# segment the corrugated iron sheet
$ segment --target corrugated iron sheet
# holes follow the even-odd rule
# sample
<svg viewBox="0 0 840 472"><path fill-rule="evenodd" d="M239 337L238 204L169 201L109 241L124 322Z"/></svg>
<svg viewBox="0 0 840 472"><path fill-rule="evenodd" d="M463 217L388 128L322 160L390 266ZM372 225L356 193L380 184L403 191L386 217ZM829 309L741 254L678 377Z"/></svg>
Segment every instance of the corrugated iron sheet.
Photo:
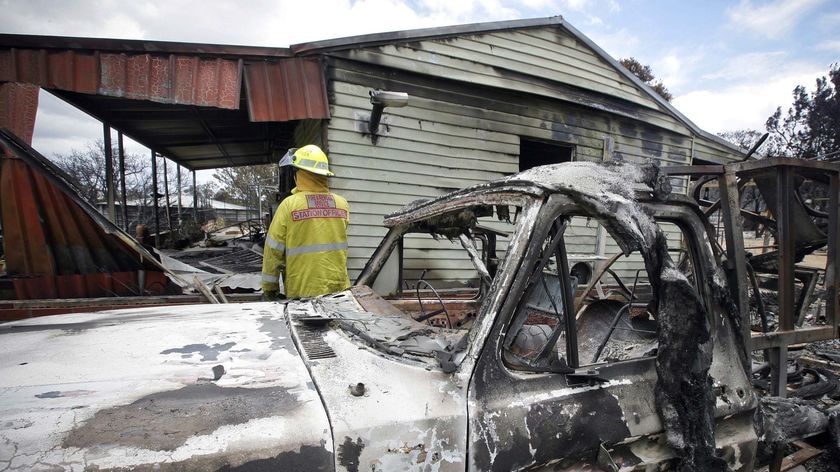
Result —
<svg viewBox="0 0 840 472"><path fill-rule="evenodd" d="M245 64L244 71L249 114L249 118L253 122L298 120L303 119L326 119L330 118L325 79L320 60L316 58L289 58L270 63L264 62Z"/></svg>
<svg viewBox="0 0 840 472"><path fill-rule="evenodd" d="M33 84L45 88L166 103L204 106L231 109L239 109L244 59L215 58L204 55L137 53L118 53L68 49L49 49L1 48L0 53L0 82L17 82ZM316 57L296 58L266 57L266 62L247 62L244 66L250 121L259 122L330 118L326 91L326 85L320 59Z"/></svg>
<svg viewBox="0 0 840 472"><path fill-rule="evenodd" d="M31 144L38 104L39 87L35 85L19 83L0 83L0 128L5 128L10 130L26 143Z"/></svg>
<svg viewBox="0 0 840 472"><path fill-rule="evenodd" d="M239 106L242 60L212 59L203 59L196 56L142 54L138 55L120 54L100 54L101 71L99 91L102 95L149 100L162 103L188 104L237 110Z"/></svg>
<svg viewBox="0 0 840 472"><path fill-rule="evenodd" d="M24 82L47 88L83 93L148 100L155 102L207 106L229 109L238 109L240 96L242 60L236 60L173 54L149 54L105 53L69 50L23 49L8 48L0 50L0 82Z"/></svg>
<svg viewBox="0 0 840 472"><path fill-rule="evenodd" d="M93 94L97 92L99 80L98 65L98 54L91 52L61 51L50 51L43 49L20 49L10 48L0 50L0 81L18 82L34 84L46 88L52 88L83 93Z"/></svg>
<svg viewBox="0 0 840 472"><path fill-rule="evenodd" d="M43 298L78 298L166 293L167 280L160 267L146 251L130 245L125 234L102 218L94 218L95 209L80 204L81 199L70 194L72 190L68 185L56 184L57 169L50 168L43 157L0 130L0 213L2 217L7 276L11 279L15 294L20 299Z"/></svg>

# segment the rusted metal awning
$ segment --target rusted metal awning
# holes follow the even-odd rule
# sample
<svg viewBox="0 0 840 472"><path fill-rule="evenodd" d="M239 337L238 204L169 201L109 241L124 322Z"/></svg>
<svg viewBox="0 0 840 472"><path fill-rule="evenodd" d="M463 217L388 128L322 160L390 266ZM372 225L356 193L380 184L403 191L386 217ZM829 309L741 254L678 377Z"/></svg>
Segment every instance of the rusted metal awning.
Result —
<svg viewBox="0 0 840 472"><path fill-rule="evenodd" d="M293 57L287 49L159 42L16 35L0 35L0 83L6 90L0 97L11 103L23 103L27 97L20 95L23 86L38 86L51 92L144 145L192 170L274 162L273 150L288 148L297 120L330 118L323 70L319 57ZM34 119L34 109L7 106L0 119L0 126L12 129L25 141L30 137Z"/></svg>
<svg viewBox="0 0 840 472"><path fill-rule="evenodd" d="M0 207L6 262L6 277L0 278L0 293L4 298L29 299L76 298L165 294L172 288L162 267L153 256L138 243L114 225L81 198L61 171L6 130L0 129Z"/></svg>

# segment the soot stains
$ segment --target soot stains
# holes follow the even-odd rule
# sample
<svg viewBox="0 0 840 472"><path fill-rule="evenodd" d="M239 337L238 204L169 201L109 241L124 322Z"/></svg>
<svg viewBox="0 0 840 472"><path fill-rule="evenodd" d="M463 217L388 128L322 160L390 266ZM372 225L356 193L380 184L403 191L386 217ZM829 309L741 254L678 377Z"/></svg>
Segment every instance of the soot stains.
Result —
<svg viewBox="0 0 840 472"><path fill-rule="evenodd" d="M189 437L196 435L206 435L225 425L243 424L253 419L287 414L301 406L296 398L284 388L279 387L255 389L237 388L221 388L214 384L196 384L177 390L152 394L130 404L100 410L87 422L71 431L64 443L64 447L89 447L112 444L156 450L173 450L184 444Z"/></svg>
<svg viewBox="0 0 840 472"><path fill-rule="evenodd" d="M360 457L361 453L365 446L361 438L357 438L355 442L349 437L345 436L345 441L338 447L338 456L339 464L346 468L350 472L359 472Z"/></svg>
<svg viewBox="0 0 840 472"><path fill-rule="evenodd" d="M259 318L260 326L260 331L268 335L271 339L270 349L274 350L281 349L287 349L290 347L289 330L284 320L280 319L275 319L269 316L266 316Z"/></svg>
<svg viewBox="0 0 840 472"><path fill-rule="evenodd" d="M218 360L218 356L222 351L227 351L236 344L233 342L223 344L215 344L211 346L204 344L192 344L186 345L180 348L174 348L161 351L161 354L169 354L178 353L182 354L182 358L189 358L192 354L197 353L201 356L201 361L214 361Z"/></svg>
<svg viewBox="0 0 840 472"><path fill-rule="evenodd" d="M236 467L225 466L218 469L218 472L262 472L285 471L328 471L333 469L333 453L322 446L313 446L303 445L299 451L289 451L281 453L275 457L250 461Z"/></svg>
<svg viewBox="0 0 840 472"><path fill-rule="evenodd" d="M563 450L566 457L583 459L587 453L595 449L602 443L613 443L630 436L630 431L623 420L624 414L616 398L604 390L594 390L589 393L570 418L563 418L560 405L538 404L531 408L526 419L531 436L531 445L536 451L534 458L537 463L544 463L557 458L557 450Z"/></svg>

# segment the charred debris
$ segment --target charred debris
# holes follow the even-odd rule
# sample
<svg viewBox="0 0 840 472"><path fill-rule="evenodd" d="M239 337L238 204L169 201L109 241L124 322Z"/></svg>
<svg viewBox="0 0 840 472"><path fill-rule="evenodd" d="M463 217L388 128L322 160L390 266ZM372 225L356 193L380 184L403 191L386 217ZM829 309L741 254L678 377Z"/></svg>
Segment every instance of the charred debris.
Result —
<svg viewBox="0 0 840 472"><path fill-rule="evenodd" d="M657 313L655 406L665 430L665 441L679 459L675 468L685 471L728 470L715 443L715 412L722 397L710 376L713 331L703 296L682 270L683 259L671 257L668 238L651 214L636 203L641 199L654 202L680 201L701 217L705 231L702 243L710 245L714 260L697 260L713 275L704 289L734 328L737 352L731 369L742 369L750 376L755 393L753 423L758 437L757 464L771 471L787 470L798 462L836 464L840 461L840 342L838 338L838 190L840 172L836 166L812 162L769 159L722 166L640 167L614 163L595 173L596 164L567 163L562 171L580 174L581 178L552 182L544 168L533 168L504 181L487 184L487 188L532 185L535 192L552 187L607 228L624 254L638 252L651 279L646 310L628 305L634 313ZM66 175L29 147L4 131L0 144L3 186L2 212L5 261L0 287L3 320L85 309L208 301L214 303L258 296L261 252L255 244L253 227L219 231L218 239L243 240L243 246L216 255L161 252L145 245L113 224L80 198ZM389 337L387 313L378 321L348 312L340 319L298 317L299 322L314 329L327 322L388 355L432 357L446 373L454 372L469 354L467 337L452 328L466 320L446 314L444 331L415 330L398 338ZM452 240L482 234L486 241L492 239L493 231L476 224L477 218L494 214L492 205L474 207L411 226L410 230ZM541 365L595 382L598 374L579 375L580 362L572 355ZM610 267L604 268L581 282L570 298L586 297ZM398 225L406 212L422 210L430 202L417 202L386 219L386 224ZM59 309L43 299L81 298L77 307ZM498 267L487 263L481 272L481 282L489 284ZM357 287L355 297L376 305L378 297ZM487 453L501 464L520 459ZM462 241L473 259L482 259L481 253ZM365 385L350 386L352 395L364 395ZM373 258L359 279L373 267L387 264ZM499 218L514 219L525 216L497 211ZM546 338L557 340L557 328L547 328ZM531 413L526 420L543 422L542 413ZM439 312L431 312L422 322L440 320ZM456 192L441 199L457 200L467 194ZM605 327L611 335L616 328L617 318ZM606 342L597 348L594 360L604 351ZM738 397L752 395L739 387ZM96 297L92 305L81 300Z"/></svg>

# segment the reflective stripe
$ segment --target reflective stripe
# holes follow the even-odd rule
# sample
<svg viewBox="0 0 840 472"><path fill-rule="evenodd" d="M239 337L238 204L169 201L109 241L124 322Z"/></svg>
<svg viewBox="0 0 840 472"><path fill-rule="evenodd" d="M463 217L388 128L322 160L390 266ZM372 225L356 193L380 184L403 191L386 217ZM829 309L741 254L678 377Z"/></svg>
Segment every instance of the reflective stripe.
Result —
<svg viewBox="0 0 840 472"><path fill-rule="evenodd" d="M301 159L297 165L301 166L308 167L325 170L328 170L328 165L326 162L318 161L310 159Z"/></svg>
<svg viewBox="0 0 840 472"><path fill-rule="evenodd" d="M342 243L322 244L307 245L288 249L286 254L289 256L293 256L308 253L337 250L347 250L348 246L347 241Z"/></svg>
<svg viewBox="0 0 840 472"><path fill-rule="evenodd" d="M281 252L285 250L285 246L284 244L279 242L274 239L269 235L267 235L265 241L268 246L276 250L281 251Z"/></svg>
<svg viewBox="0 0 840 472"><path fill-rule="evenodd" d="M267 283L274 284L278 284L279 280L279 276L277 275L273 275L265 273L262 273L261 281Z"/></svg>

